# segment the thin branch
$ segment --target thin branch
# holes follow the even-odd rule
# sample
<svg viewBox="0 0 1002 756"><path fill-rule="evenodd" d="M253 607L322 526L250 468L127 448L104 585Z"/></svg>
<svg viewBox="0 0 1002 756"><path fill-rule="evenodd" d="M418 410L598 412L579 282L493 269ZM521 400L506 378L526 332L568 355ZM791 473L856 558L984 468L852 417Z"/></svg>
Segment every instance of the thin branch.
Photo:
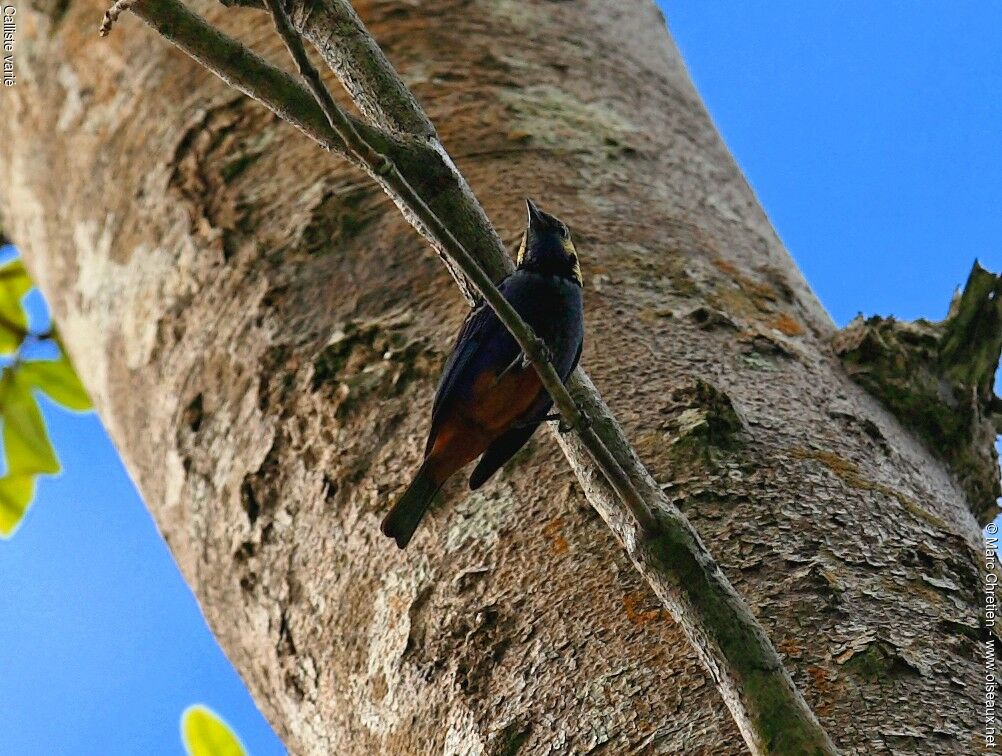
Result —
<svg viewBox="0 0 1002 756"><path fill-rule="evenodd" d="M347 114L338 106L322 81L318 72L309 60L298 34L291 26L287 17L278 0L264 0L271 13L276 29L297 65L301 75L308 85L330 126L346 145L349 152L359 162L368 166L379 176L389 175L396 170L389 158L363 139ZM401 175L400 180L407 184Z"/></svg>
<svg viewBox="0 0 1002 756"><path fill-rule="evenodd" d="M366 171L387 193L407 220L427 239L449 269L467 300L472 303L476 297L472 287L441 245L426 230L380 176L371 172L357 160L331 126L309 91L288 74L272 65L242 44L212 26L177 0L143 0L129 9L169 41L232 86L268 108L322 146ZM468 201L471 195L462 178L455 180L454 168L435 144L426 139L404 139L348 115L353 127L364 140L390 156L419 194L430 197L429 204L439 217L447 219L453 231L477 243L476 249L483 249L485 267L496 281L511 271L511 260L504 254L501 242L479 204Z"/></svg>
<svg viewBox="0 0 1002 756"><path fill-rule="evenodd" d="M323 2L286 4L290 14L297 10L292 24L321 54L364 116L374 124L391 133L429 139L437 139L435 127L406 84L398 76L385 74L393 69L379 45L372 37L348 0L327 0Z"/></svg>
<svg viewBox="0 0 1002 756"><path fill-rule="evenodd" d="M580 438L569 434L557 437L590 502L622 542L634 564L680 624L716 684L748 746L755 753L836 753L835 748L796 688L766 634L710 555L694 528L665 496L642 464L588 377L579 368L568 384L572 400L563 389L538 340L529 337L522 347L542 373L562 415L581 430ZM242 91L261 102L323 145L359 164L357 153L374 159L361 165L385 190L405 216L443 258L469 300L474 293L466 283L468 277L518 339L519 319L492 285L513 268L494 229L448 155L435 138L406 139L343 114L362 143L356 154L349 129L342 135L330 125L341 121L337 112L318 109L306 89L173 0L143 0L132 10L176 45ZM374 72L380 76L398 78L385 58L361 62L362 76L346 57L333 67L353 95ZM351 5L341 0L315 0L333 19ZM305 26L312 15L308 11L295 18ZM430 197L431 209L421 198ZM477 259L465 250L477 250ZM467 239L467 248L456 239Z"/></svg>
<svg viewBox="0 0 1002 756"><path fill-rule="evenodd" d="M291 76L269 63L245 46L209 24L176 0L143 0L129 9L166 39L231 86L267 107L284 120L296 127L323 147L355 162L349 155L345 144L329 126L324 115L309 92ZM355 128L367 129L366 125L356 121Z"/></svg>

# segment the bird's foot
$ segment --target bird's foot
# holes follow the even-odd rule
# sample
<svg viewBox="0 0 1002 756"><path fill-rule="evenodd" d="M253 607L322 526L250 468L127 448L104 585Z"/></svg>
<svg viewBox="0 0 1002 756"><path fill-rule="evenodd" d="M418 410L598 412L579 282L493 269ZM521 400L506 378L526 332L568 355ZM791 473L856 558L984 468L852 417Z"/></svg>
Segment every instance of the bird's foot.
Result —
<svg viewBox="0 0 1002 756"><path fill-rule="evenodd" d="M496 376L493 383L495 386L500 383L502 379L514 370L523 367L522 363L525 357L523 353L520 352L511 363L510 363L499 373Z"/></svg>
<svg viewBox="0 0 1002 756"><path fill-rule="evenodd" d="M532 362L528 355L521 350L512 361L498 374L494 380L494 385L497 385L503 378L516 369L521 370L525 370L532 367ZM552 365L553 363L553 357L551 352L547 346L541 339L537 339L537 346L541 351L544 359Z"/></svg>
<svg viewBox="0 0 1002 756"><path fill-rule="evenodd" d="M577 404L578 418L576 423L572 425L568 424L562 418L558 428L558 432L565 433L572 430L583 431L591 427L592 421L580 404Z"/></svg>
<svg viewBox="0 0 1002 756"><path fill-rule="evenodd" d="M549 347L541 338L537 337L536 340L536 345L545 361L554 366L554 356ZM526 365L530 364L527 356L523 354L523 359Z"/></svg>

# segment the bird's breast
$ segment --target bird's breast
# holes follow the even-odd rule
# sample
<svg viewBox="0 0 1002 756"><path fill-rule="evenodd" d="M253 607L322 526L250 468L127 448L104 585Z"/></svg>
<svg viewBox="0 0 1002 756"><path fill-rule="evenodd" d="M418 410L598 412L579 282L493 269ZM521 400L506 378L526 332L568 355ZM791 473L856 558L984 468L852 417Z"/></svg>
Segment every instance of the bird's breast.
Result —
<svg viewBox="0 0 1002 756"><path fill-rule="evenodd" d="M512 283L506 296L525 321L549 348L558 372L564 374L570 365L583 337L582 293L579 285L565 278L522 271Z"/></svg>

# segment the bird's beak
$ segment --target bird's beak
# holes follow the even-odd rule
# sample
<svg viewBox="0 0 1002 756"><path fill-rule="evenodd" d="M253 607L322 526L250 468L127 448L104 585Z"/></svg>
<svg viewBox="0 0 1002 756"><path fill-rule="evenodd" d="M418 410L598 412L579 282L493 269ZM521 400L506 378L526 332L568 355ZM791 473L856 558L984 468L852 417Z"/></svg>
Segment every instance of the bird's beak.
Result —
<svg viewBox="0 0 1002 756"><path fill-rule="evenodd" d="M526 198L525 202L527 207L529 227L539 230L546 225L545 219L539 209L531 199Z"/></svg>

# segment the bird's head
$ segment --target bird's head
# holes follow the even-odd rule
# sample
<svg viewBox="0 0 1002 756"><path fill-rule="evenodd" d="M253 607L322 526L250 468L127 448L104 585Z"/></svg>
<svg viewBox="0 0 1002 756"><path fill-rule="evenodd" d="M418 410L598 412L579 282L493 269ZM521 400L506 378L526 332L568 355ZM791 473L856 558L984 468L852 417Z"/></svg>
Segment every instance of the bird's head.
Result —
<svg viewBox="0 0 1002 756"><path fill-rule="evenodd" d="M576 251L567 226L557 218L541 210L530 200L526 199L528 214L528 222L526 230L523 235L517 258L518 268L546 274L562 276L581 284L581 271Z"/></svg>

